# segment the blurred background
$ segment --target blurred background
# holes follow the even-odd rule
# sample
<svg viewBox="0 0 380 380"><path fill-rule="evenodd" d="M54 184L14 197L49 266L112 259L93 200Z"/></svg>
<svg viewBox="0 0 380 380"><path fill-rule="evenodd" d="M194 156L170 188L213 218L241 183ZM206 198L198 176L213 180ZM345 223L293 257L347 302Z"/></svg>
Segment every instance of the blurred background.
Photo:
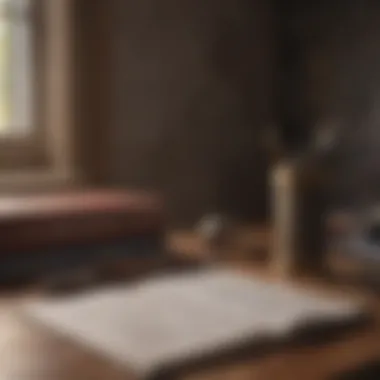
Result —
<svg viewBox="0 0 380 380"><path fill-rule="evenodd" d="M306 290L311 285L365 298L376 323L327 347L291 349L258 367L231 370L230 378L278 379L286 372L290 378L324 379L343 371L353 372L361 363L379 378L377 362L380 354L380 319L378 295L380 263L380 3L374 0L319 1L267 0L0 0L0 223L0 282L27 282L50 289L79 288L116 277L121 282L138 273L148 277L153 268L223 265L248 272L253 280L284 281L284 287L299 281ZM74 363L71 370L80 378L117 378L96 367L94 358L79 371ZM12 317L4 317L3 327L12 333L0 346L6 351L8 339L30 334L22 323L15 326ZM4 297L4 316L8 315L14 302L31 296L24 287L20 296ZM59 344L55 356L61 378L65 364ZM30 350L22 351L17 358L28 357ZM8 369L8 358L0 366ZM359 368L358 379L366 378ZM35 332L37 342L44 340ZM71 357L82 358L77 352Z"/></svg>

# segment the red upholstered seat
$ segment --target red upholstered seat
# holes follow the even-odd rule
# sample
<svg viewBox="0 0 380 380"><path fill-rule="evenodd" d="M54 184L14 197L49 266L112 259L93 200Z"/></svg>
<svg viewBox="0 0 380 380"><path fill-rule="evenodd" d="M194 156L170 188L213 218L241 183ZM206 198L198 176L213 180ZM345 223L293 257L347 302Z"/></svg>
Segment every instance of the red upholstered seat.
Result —
<svg viewBox="0 0 380 380"><path fill-rule="evenodd" d="M160 234L163 229L163 208L162 203L158 196L145 192L136 192L121 190L83 190L54 194L44 194L24 196L0 197L0 254L10 252L30 250L39 247L50 247L86 243L91 243L123 239L133 236Z"/></svg>

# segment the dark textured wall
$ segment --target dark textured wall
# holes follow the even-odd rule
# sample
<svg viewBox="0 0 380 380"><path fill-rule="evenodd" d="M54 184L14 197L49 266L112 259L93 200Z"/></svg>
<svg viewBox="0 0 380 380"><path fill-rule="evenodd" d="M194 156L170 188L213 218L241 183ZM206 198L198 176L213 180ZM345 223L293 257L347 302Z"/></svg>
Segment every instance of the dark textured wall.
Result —
<svg viewBox="0 0 380 380"><path fill-rule="evenodd" d="M75 122L74 135L77 171L81 172L85 180L92 184L102 184L108 181L106 175L109 165L108 158L111 148L108 142L113 131L111 120L113 99L111 82L113 74L111 65L113 60L113 27L114 1L91 0L91 5L88 0L71 0L73 20L73 56L74 90L72 103L74 107Z"/></svg>
<svg viewBox="0 0 380 380"><path fill-rule="evenodd" d="M177 223L192 222L206 212L221 210L242 218L262 218L265 214L266 181L265 160L258 147L258 131L272 121L273 62L274 42L271 7L266 0L215 1L211 0L115 0L113 22L113 103L110 130L111 135L107 177L112 183L140 187L155 188L163 192L166 199L171 220Z"/></svg>
<svg viewBox="0 0 380 380"><path fill-rule="evenodd" d="M266 159L260 147L260 130L274 120L280 120L276 101L279 95L286 100L283 105L291 128L299 129L298 136L308 137L316 126L326 123L338 124L342 130L329 167L332 173L331 189L336 203L358 203L379 194L380 172L379 94L380 84L380 3L374 0L294 1L238 0L234 1L194 0L116 0L110 1L94 0L89 8L87 0L77 0L78 55L82 57L78 77L78 132L82 137L82 161L92 180L99 183L152 188L162 191L166 198L171 219L176 222L191 222L203 213L217 209L241 217L262 218L266 211Z"/></svg>
<svg viewBox="0 0 380 380"><path fill-rule="evenodd" d="M317 1L313 0L304 2L290 1L282 3L282 21L298 51L298 65L301 75L298 79L302 84L301 89L295 97L297 99L291 111L300 128L311 130L325 123L331 123L339 126L340 133L337 146L329 162L332 175L331 188L335 204L358 205L379 198L380 190L380 57L380 3L372 0L355 1L349 0ZM288 93L292 94L290 83Z"/></svg>

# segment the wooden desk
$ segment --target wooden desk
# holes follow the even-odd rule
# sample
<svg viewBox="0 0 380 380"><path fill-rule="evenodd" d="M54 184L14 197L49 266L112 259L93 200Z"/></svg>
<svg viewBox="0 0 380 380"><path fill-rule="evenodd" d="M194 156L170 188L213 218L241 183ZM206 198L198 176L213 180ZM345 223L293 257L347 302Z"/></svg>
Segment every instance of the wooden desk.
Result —
<svg viewBox="0 0 380 380"><path fill-rule="evenodd" d="M6 380L120 380L133 379L133 376L127 374L121 369L114 366L106 360L71 343L55 337L49 332L14 317L13 309L18 299L4 297L0 302L0 378ZM340 340L329 344L290 349L270 355L264 358L250 358L224 366L217 366L201 373L184 377L188 379L203 379L212 380L217 379L250 380L254 379L263 380L288 380L300 379L315 380L328 379L331 375L380 356L380 304L379 300L373 303L377 319L373 326L351 333ZM170 241L178 246L184 244L183 248L187 247L188 252L195 251L198 243L187 234L179 234L170 237ZM246 260L241 267L247 273L265 276L265 269L258 270ZM228 265L238 265L238 260L233 264Z"/></svg>

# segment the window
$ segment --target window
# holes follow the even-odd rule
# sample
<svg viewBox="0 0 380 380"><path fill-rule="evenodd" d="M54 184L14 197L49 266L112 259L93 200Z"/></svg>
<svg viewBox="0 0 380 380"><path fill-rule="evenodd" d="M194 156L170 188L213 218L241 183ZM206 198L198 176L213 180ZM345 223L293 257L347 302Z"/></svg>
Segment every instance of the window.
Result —
<svg viewBox="0 0 380 380"><path fill-rule="evenodd" d="M39 85L37 62L41 63L36 54L37 36L36 9L41 0L0 0L0 176L5 171L41 166L46 160L46 156L41 144L37 144L40 135L42 124L40 119L38 122L38 100L42 89Z"/></svg>
<svg viewBox="0 0 380 380"><path fill-rule="evenodd" d="M33 125L32 116L32 98L33 58L32 60L33 48L31 13L30 6L32 0L0 0L0 135L7 136L20 136L30 133Z"/></svg>
<svg viewBox="0 0 380 380"><path fill-rule="evenodd" d="M70 164L69 129L72 123L71 113L72 109L70 102L72 98L70 68L72 44L71 37L71 0L0 0L0 191L3 177L16 171L27 169L27 177L31 178L31 170L54 170L56 175L57 171L68 173Z"/></svg>

